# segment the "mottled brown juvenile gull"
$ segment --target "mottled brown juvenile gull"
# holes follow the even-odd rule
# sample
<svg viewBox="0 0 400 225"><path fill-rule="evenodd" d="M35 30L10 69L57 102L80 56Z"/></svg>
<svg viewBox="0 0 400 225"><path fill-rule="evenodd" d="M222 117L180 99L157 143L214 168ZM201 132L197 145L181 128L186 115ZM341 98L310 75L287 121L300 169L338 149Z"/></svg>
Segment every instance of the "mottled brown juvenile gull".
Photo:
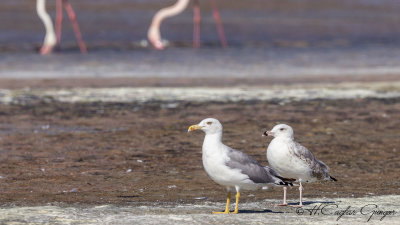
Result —
<svg viewBox="0 0 400 225"><path fill-rule="evenodd" d="M288 178L294 179L300 183L299 187L300 197L299 205L295 205L295 207L302 207L302 190L303 192L302 182L313 182L319 180L328 180L337 181L336 179L329 175L329 168L326 164L319 160L305 147L294 141L294 132L292 128L285 124L276 125L271 131L264 132L264 135L269 136L273 136L274 138L269 145L266 153L269 164L279 175ZM287 188L284 187L284 196L283 203L278 206L287 206L286 197Z"/></svg>
<svg viewBox="0 0 400 225"><path fill-rule="evenodd" d="M229 208L232 189L236 189L236 206L233 212L234 214L238 213L240 193L240 189L249 190L255 190L262 186L273 185L289 185L278 177L272 174L278 174L270 168L261 166L258 162L242 152L235 150L227 146L222 143L222 132L223 128L221 124L217 119L208 118L201 121L199 124L190 126L188 131L201 130L205 132L205 136L202 148L202 158L204 169L211 179L217 183L226 187L228 192L227 197L227 202L225 211L221 212L214 212L215 214L220 213L226 214L230 213Z"/></svg>

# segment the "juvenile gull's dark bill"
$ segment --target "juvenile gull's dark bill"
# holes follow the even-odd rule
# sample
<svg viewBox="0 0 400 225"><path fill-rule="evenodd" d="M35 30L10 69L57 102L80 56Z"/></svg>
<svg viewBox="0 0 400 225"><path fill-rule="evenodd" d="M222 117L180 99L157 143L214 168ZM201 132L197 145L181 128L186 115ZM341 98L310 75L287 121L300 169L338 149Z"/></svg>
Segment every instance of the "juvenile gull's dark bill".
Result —
<svg viewBox="0 0 400 225"><path fill-rule="evenodd" d="M329 175L329 168L326 164L319 160L305 147L294 141L294 132L292 128L285 124L276 125L271 131L264 132L264 135L269 136L273 136L274 138L269 145L266 153L269 164L279 175L287 178L294 179L300 183L299 189L300 195L300 200L299 205L295 205L295 207L302 207L302 190L303 192L302 182L313 182L319 180L328 180L337 181L335 178ZM287 188L284 187L284 196L283 203L279 206L287 206L286 197Z"/></svg>
<svg viewBox="0 0 400 225"><path fill-rule="evenodd" d="M289 184L273 174L278 174L270 168L261 166L256 160L241 152L233 149L227 146L222 143L222 134L223 128L221 124L217 119L208 118L201 121L199 124L190 126L188 131L201 130L205 132L205 136L202 148L202 159L204 168L206 172L213 181L227 188L227 202L225 211L221 212L214 212L214 214L221 213L226 214L230 213L229 208L231 192L234 188L237 192L236 197L236 206L233 212L234 214L238 213L240 193L240 189L249 190L255 190L263 186L272 185L289 185Z"/></svg>

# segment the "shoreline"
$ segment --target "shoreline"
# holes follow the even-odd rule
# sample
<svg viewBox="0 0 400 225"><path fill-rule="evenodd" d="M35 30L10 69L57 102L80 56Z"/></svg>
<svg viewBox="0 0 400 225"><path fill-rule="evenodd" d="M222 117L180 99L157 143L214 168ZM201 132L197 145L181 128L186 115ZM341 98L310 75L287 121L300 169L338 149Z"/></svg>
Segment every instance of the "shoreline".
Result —
<svg viewBox="0 0 400 225"><path fill-rule="evenodd" d="M318 224L324 223L331 224L343 224L347 223L358 224L364 224L369 222L383 224L392 224L400 218L400 209L398 203L400 199L400 195L389 195L387 196L372 196L360 198L306 198L304 207L300 209L289 207L273 207L281 200L275 199L270 199L263 201L247 201L240 204L239 215L214 215L210 212L224 208L224 203L206 201L200 204L178 204L168 205L128 206L102 205L83 207L78 205L60 206L49 205L32 207L18 207L0 208L0 222L10 223L14 222L21 223L46 223L69 224L73 223L84 224L129 224L158 224L162 222L166 224L180 224L219 223L226 224L233 223L238 224L244 222L248 224L270 223L279 224L297 223Z"/></svg>
<svg viewBox="0 0 400 225"><path fill-rule="evenodd" d="M53 101L63 103L91 103L95 102L114 103L138 103L165 102L169 103L178 102L190 102L194 103L215 102L267 101L272 101L284 103L295 101L305 101L321 99L333 100L348 99L363 99L367 98L388 99L400 98L400 81L392 82L345 82L333 84L329 83L301 84L258 86L209 87L125 87L103 88L36 88L14 89L0 89L0 103L5 104L25 104L32 100L35 102L52 102Z"/></svg>

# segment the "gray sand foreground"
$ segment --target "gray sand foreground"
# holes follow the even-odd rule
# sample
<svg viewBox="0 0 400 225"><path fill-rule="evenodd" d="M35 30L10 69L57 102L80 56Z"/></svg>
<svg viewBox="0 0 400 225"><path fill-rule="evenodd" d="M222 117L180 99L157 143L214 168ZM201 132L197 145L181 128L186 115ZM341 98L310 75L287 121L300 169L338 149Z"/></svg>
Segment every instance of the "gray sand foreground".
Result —
<svg viewBox="0 0 400 225"><path fill-rule="evenodd" d="M53 205L29 207L12 207L0 209L0 224L21 224L25 223L36 224L156 224L278 224L375 224L400 224L400 195L390 195L388 196L374 196L359 198L332 198L305 199L305 207L301 209L289 207L275 207L274 204L280 203L279 199L244 203L240 204L240 215L214 215L210 213L224 208L224 203L207 201L196 204L165 204L161 205L153 203L139 205L123 206L106 205L85 207L81 206L62 207Z"/></svg>

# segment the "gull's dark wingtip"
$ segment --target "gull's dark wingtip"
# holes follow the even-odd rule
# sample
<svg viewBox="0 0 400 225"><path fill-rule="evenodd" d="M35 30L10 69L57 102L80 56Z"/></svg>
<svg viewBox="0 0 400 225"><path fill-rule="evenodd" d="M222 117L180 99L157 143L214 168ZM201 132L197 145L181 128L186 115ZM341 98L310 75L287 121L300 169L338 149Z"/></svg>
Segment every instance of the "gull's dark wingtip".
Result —
<svg viewBox="0 0 400 225"><path fill-rule="evenodd" d="M293 183L289 182L283 182L285 186L293 186Z"/></svg>
<svg viewBox="0 0 400 225"><path fill-rule="evenodd" d="M278 175L276 176L280 179L281 179L280 185L289 186L293 186L293 183L291 183L296 181L296 179L289 178L285 178Z"/></svg>
<svg viewBox="0 0 400 225"><path fill-rule="evenodd" d="M331 176L330 177L331 180L337 182L335 181L339 181L337 179Z"/></svg>
<svg viewBox="0 0 400 225"><path fill-rule="evenodd" d="M288 186L293 186L293 184L291 182L279 181L279 184L277 185Z"/></svg>

